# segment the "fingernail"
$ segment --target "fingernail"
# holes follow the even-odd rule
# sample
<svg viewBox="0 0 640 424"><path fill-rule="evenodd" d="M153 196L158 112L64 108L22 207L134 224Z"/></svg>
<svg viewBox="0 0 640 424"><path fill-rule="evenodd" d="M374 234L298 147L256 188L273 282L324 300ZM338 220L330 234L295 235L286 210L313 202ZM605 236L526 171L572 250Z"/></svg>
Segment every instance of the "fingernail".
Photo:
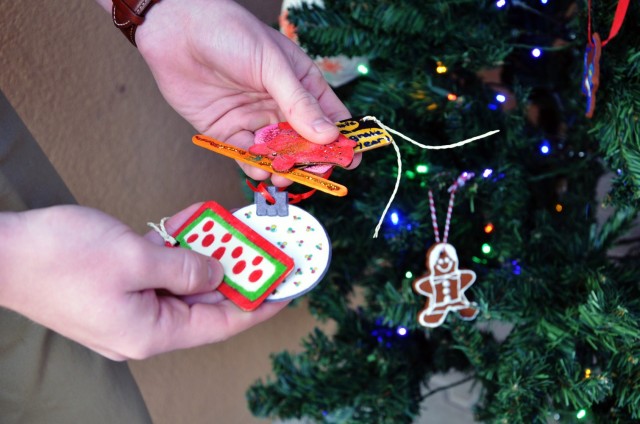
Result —
<svg viewBox="0 0 640 424"><path fill-rule="evenodd" d="M334 123L330 121L327 117L322 117L324 118L316 120L312 124L312 126L315 131L319 133L323 133L329 131L335 130L336 127Z"/></svg>
<svg viewBox="0 0 640 424"><path fill-rule="evenodd" d="M224 271L219 261L213 260L209 260L209 280L213 287L215 288L221 283L224 276Z"/></svg>

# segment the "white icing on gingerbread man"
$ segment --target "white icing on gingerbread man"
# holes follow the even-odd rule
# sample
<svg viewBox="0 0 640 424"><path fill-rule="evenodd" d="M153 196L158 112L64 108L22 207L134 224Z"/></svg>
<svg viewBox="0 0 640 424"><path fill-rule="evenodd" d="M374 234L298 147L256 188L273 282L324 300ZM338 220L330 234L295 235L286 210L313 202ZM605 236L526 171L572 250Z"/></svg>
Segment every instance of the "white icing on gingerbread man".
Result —
<svg viewBox="0 0 640 424"><path fill-rule="evenodd" d="M416 292L427 297L425 308L419 312L418 320L421 325L428 327L437 327L443 323L449 311L456 311L464 320L472 320L477 316L478 310L467 299L464 293L475 281L477 275L471 270L459 270L457 253L454 247L447 243L435 243L427 252L426 257L427 273L413 282L413 287Z"/></svg>

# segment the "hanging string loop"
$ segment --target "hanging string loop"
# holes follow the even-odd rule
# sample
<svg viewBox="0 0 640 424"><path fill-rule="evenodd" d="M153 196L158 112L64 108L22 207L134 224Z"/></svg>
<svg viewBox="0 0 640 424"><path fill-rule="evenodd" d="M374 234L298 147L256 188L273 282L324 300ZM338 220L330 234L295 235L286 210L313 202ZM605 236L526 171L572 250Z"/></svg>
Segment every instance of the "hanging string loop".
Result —
<svg viewBox="0 0 640 424"><path fill-rule="evenodd" d="M448 205L442 242L447 243L452 213L456 191L461 187L465 185L465 183L475 176L475 173L463 172L448 189L450 196L449 203ZM432 190L429 190L428 194L433 228L434 228L435 242L440 243L440 237L438 227L435 205Z"/></svg>
<svg viewBox="0 0 640 424"><path fill-rule="evenodd" d="M500 132L500 130L496 130L490 131L484 134L467 139L451 144L434 146L422 144L399 132L385 125L379 120L372 116L366 116L361 119L367 122L367 120L375 122L379 127L384 129L390 133L394 134L411 143L421 148L425 149L434 150L453 149ZM373 238L377 238L384 219L398 191L401 182L402 166L402 160L400 151L394 140L392 144L396 152L398 168L395 185L390 198L386 205L375 229ZM457 187L463 185L466 180L461 175L455 183L454 193ZM432 209L432 218L435 211L436 210ZM437 232L437 222L434 227ZM467 174L473 176L473 173L464 173ZM444 229L448 231L448 225Z"/></svg>

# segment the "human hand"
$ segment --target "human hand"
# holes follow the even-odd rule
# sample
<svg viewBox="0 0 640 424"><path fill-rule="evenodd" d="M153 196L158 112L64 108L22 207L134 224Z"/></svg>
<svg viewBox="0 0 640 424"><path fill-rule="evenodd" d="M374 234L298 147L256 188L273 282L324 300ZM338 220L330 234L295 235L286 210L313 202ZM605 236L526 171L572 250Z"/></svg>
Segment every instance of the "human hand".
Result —
<svg viewBox="0 0 640 424"><path fill-rule="evenodd" d="M19 213L0 213L0 238L0 305L13 310L113 360L140 359L165 352L224 340L272 316L285 306L286 302L264 304L252 313L242 311L215 290L223 278L222 268L216 260L185 249L166 248L159 234L151 232L142 237L121 222L97 210L76 206L58 206ZM194 213L200 205L192 205L165 222L168 231L173 232Z"/></svg>
<svg viewBox="0 0 640 424"><path fill-rule="evenodd" d="M287 120L299 134L313 142L325 144L336 140L339 134L334 122L351 117L346 108L330 88L313 62L298 46L277 31L269 27L231 0L165 0L151 7L144 24L137 29L136 40L140 52L148 64L162 93L169 104L200 132L245 149L252 145L255 131L269 124ZM270 173L240 162L239 164L247 175L259 181L268 178ZM274 185L285 186L292 182L282 176L274 175L271 180ZM357 166L361 157L357 154L350 168Z"/></svg>

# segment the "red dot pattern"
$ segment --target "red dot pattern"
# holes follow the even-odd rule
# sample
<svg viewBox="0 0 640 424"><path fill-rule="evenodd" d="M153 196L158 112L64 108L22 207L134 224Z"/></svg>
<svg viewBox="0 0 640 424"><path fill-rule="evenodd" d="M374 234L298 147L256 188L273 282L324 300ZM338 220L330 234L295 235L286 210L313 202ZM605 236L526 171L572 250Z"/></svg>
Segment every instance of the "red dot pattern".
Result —
<svg viewBox="0 0 640 424"><path fill-rule="evenodd" d="M213 228L215 224L213 220L208 220L202 227L202 232L208 233L201 238L199 233L192 234L186 239L190 245L199 240L201 245L206 248L211 246L216 240L215 234L210 233ZM240 260L234 264L232 270L233 274L237 275L242 273L247 269L248 263L244 260ZM248 276L249 283L256 283L263 277L264 273L263 269L254 269ZM226 246L220 246L215 250L211 256L219 261L224 257L228 250ZM241 258L245 251L244 246L236 246L231 252L231 258L236 259ZM251 266L258 267L264 260L263 255L256 255L251 261ZM222 243L229 243L233 238L232 233L225 233L218 241Z"/></svg>
<svg viewBox="0 0 640 424"><path fill-rule="evenodd" d="M243 260L239 261L234 265L234 266L232 270L234 274L239 274L243 272L246 267L246 262Z"/></svg>
<svg viewBox="0 0 640 424"><path fill-rule="evenodd" d="M231 256L235 259L241 256L243 252L243 250L242 246L237 246L232 252Z"/></svg>
<svg viewBox="0 0 640 424"><path fill-rule="evenodd" d="M216 249L212 255L212 257L213 257L219 260L223 257L226 250L227 249L223 246L222 246L217 249Z"/></svg>
<svg viewBox="0 0 640 424"><path fill-rule="evenodd" d="M213 227L214 225L214 221L210 220L211 221L206 222L203 227L203 231L206 232L210 231Z"/></svg>
<svg viewBox="0 0 640 424"><path fill-rule="evenodd" d="M215 238L213 234L207 234L202 241L202 246L205 247L209 247L214 242Z"/></svg>
<svg viewBox="0 0 640 424"><path fill-rule="evenodd" d="M263 275L263 271L258 269L259 270L254 270L249 276L249 282L254 283L259 280L262 276Z"/></svg>

